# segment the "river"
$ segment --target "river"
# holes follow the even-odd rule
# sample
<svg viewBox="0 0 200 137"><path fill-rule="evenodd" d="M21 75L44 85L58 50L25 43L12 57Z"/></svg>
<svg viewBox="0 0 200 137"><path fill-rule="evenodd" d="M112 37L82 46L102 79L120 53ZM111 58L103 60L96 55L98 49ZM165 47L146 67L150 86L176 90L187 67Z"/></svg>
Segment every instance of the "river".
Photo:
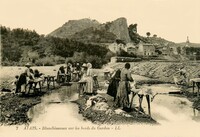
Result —
<svg viewBox="0 0 200 137"><path fill-rule="evenodd" d="M71 85L73 86L63 87L57 91L54 91L53 93L46 95L42 98L42 102L31 109L30 110L28 114L32 118L32 122L35 123L43 123L64 124L68 123L73 120L75 122L85 122L80 114L76 113L78 112L78 108L76 104L71 102L77 99L79 95L72 89L76 89L76 85ZM160 94L155 96L154 100L151 104L151 113L153 118L161 124L178 123L192 122L191 123L198 121L200 118L200 113L192 108L192 102L191 102L187 99L179 95L167 94L168 92L173 91L176 87L173 86L175 85L165 84L161 84L157 85L147 86L150 88L155 92ZM145 111L145 112L149 112L147 110L147 105L145 97L143 100L143 104L142 104ZM134 105L137 106L138 104L138 99L137 95L134 99Z"/></svg>
<svg viewBox="0 0 200 137"><path fill-rule="evenodd" d="M75 84L71 85L73 86L66 86L62 87L59 89L51 91L52 93L45 95L42 99L41 103L35 106L28 111L28 117L30 117L32 119L31 124L48 125L54 126L52 125L60 126L64 126L68 125L72 126L77 124L78 122L79 126L81 123L90 123L88 120L87 122L83 120L84 118L78 112L78 105L72 102L78 99L78 94L75 90L77 85Z"/></svg>
<svg viewBox="0 0 200 137"><path fill-rule="evenodd" d="M192 103L187 99L183 97L178 95L168 94L168 92L175 89L174 85L164 84L149 86L149 88L152 88L154 92L159 93L163 93L156 96L151 104L151 113L153 118L160 123L160 126L138 125L125 125L121 126L121 132L117 131L113 132L99 132L93 131L89 134L96 133L101 133L98 135L106 135L109 133L110 136L121 133L125 133L131 135L139 137L147 136L162 137L166 137L166 135L173 137L198 137L197 132L200 126L200 113L192 108ZM53 92L44 96L41 103L35 106L28 111L28 116L32 119L30 125L36 125L39 127L50 127L54 126L61 127L79 127L87 128L88 125L93 126L91 122L84 119L81 114L78 113L78 105L71 102L78 98L78 94L74 90L76 85L69 87L62 87L58 90L49 91ZM143 100L143 107L146 113L147 111L147 104L145 98ZM136 107L139 99L135 97L134 102ZM78 130L81 132L76 132L77 137L78 135L79 137L83 130ZM143 79L144 77L137 76L139 80L139 78ZM8 74L3 72L5 71L1 71L1 74ZM50 73L55 72L52 68ZM87 129L83 131L87 134ZM134 132L130 132L133 128ZM70 133L74 135L74 132L70 132ZM23 70L19 69L20 73ZM13 72L12 70L8 72ZM53 135L57 135L56 133Z"/></svg>
<svg viewBox="0 0 200 137"><path fill-rule="evenodd" d="M166 135L173 137L198 137L197 132L200 126L200 114L197 110L194 115L194 110L192 107L192 102L185 98L179 95L167 94L167 92L175 88L173 85L163 84L158 85L148 86L156 92L164 92L164 94L159 94L156 96L151 104L151 113L153 118L161 124L157 126L143 125L138 124L128 125L124 125L120 126L120 130L129 135L134 135L138 137L145 137L149 136L160 137L166 137ZM83 119L82 115L78 114L78 106L71 102L78 98L78 94L71 89L76 89L76 84L71 87L64 87L60 90L44 96L41 103L32 108L27 114L32 118L31 125L36 125L43 128L56 127L72 127L83 128L80 132L69 132L72 134L82 134L83 132L89 135L94 132L87 132L84 128L91 128L92 126L97 127L100 125L95 125L88 121ZM93 133L103 135L111 134L116 135L116 133L120 134L123 133L118 131L112 132L106 131L100 132L99 130ZM146 113L147 111L147 105L145 97L143 100L143 107ZM138 102L137 96L134 100L136 106ZM108 128L114 126L112 125L108 126ZM134 132L130 132L130 131L134 129Z"/></svg>

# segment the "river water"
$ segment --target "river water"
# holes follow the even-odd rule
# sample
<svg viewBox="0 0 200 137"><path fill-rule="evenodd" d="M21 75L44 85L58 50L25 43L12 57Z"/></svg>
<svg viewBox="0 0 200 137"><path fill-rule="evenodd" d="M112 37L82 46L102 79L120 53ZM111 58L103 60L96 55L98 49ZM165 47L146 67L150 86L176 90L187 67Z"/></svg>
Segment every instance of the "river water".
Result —
<svg viewBox="0 0 200 137"><path fill-rule="evenodd" d="M81 124L82 123L89 123L89 121L84 121L84 120L80 113L79 115L78 105L72 102L78 99L78 95L74 89L78 88L76 87L78 86L74 84L71 86L65 86L60 88L60 89L52 91L52 93L45 95L42 99L41 103L37 105L30 109L28 113L28 117L29 117L32 119L31 124L48 125L64 126L65 125L76 125L77 123Z"/></svg>
<svg viewBox="0 0 200 137"><path fill-rule="evenodd" d="M74 103L70 102L75 100L78 98L78 94L73 90L77 88L76 86L78 86L74 84L74 85L66 87L63 87L57 91L54 91L53 93L46 95L42 98L42 102L31 109L30 110L28 114L31 119L32 117L32 123L53 124L64 124L72 122L70 121L77 122L85 122L80 114L78 114L78 106ZM154 100L151 103L151 111L152 117L162 125L162 124L179 123L192 122L190 123L197 122L200 118L200 113L192 108L192 102L191 102L187 99L178 95L168 94L167 93L176 89L177 88L172 85L166 84L158 84L160 85L147 86L150 88L155 92L160 94L155 96ZM147 111L147 105L146 98L143 99L143 103L142 105L146 113ZM134 105L137 106L138 104L138 99L137 95L134 99Z"/></svg>
<svg viewBox="0 0 200 137"><path fill-rule="evenodd" d="M189 122L194 123L199 121L200 123L200 112L194 109L193 110L192 103L188 99L176 93L182 90L178 89L180 88L173 86L175 85L167 84L157 84L159 85L143 86L146 87L151 88L154 93L154 94L158 93L154 98L152 102L151 103L151 116L162 125L165 124L169 124L182 123ZM146 98L143 98L143 102L142 106L146 113L148 112L147 107L147 103ZM139 101L138 102L139 98L137 96L134 98L134 102L135 106L137 106Z"/></svg>
<svg viewBox="0 0 200 137"><path fill-rule="evenodd" d="M144 137L168 137L166 136L175 137L198 137L197 131L199 130L200 124L200 114L197 110L194 115L194 110L192 107L192 102L178 95L166 94L170 91L175 88L173 85L160 85L156 85L150 86L155 92L160 93L164 92L164 94L158 94L151 103L151 113L153 118L161 124L157 126L135 124L131 125L121 125L119 131L114 130L116 126L111 125L106 127L111 129L109 130L97 130L91 131L91 126L96 128L100 125L95 125L88 121L83 119L82 115L78 114L78 106L71 102L78 98L78 94L73 90L76 89L76 84L68 87L63 87L57 91L52 91L54 92L43 97L42 102L31 109L28 113L29 117L32 118L31 125L37 125L37 127L45 128L54 127L81 128L81 130L75 132L74 133L72 129L69 133L72 135L79 135L83 133L89 135L96 134L100 136L103 135L107 136L108 134L113 136L126 134L131 136ZM143 107L145 112L147 113L147 105L145 97L143 100ZM138 101L137 96L134 100L134 104L137 105Z"/></svg>
<svg viewBox="0 0 200 137"><path fill-rule="evenodd" d="M117 134L124 133L120 135L126 134L131 136L142 137L154 136L155 137L200 137L195 133L199 132L200 122L200 113L192 108L192 102L178 95L168 94L169 91L174 91L177 89L173 85L169 85L162 84L158 85L149 86L155 93L161 93L156 96L151 104L151 114L153 118L160 123L160 126L138 125L133 125L129 126L123 125L120 132L118 131L104 131L103 133L95 130L89 133L88 130L80 130L76 132L70 132L73 136L75 133L78 137L84 132L89 135L93 133L100 133L99 136L108 135L112 136ZM71 102L78 98L78 94L73 90L76 89L76 85L74 85L70 87L62 87L58 91L54 91L53 90L51 94L47 94L42 98L42 102L29 110L28 115L32 120L30 125L36 125L39 127L50 127L54 126L61 127L82 127L86 129L88 125L93 126L91 122L84 119L81 114L78 113L78 105ZM147 114L147 105L145 97L142 104L145 111ZM139 105L138 104L138 98L135 96L134 101L135 106ZM51 68L50 74L55 71ZM54 136L59 134L51 132ZM5 71L1 71L1 75L2 74L8 74L3 72ZM144 78L138 77L139 80ZM20 73L23 69L19 69ZM62 135L66 135L66 131ZM34 134L32 131L30 135ZM130 133L133 129L135 130ZM12 70L8 72L13 72ZM43 70L46 72L46 69Z"/></svg>

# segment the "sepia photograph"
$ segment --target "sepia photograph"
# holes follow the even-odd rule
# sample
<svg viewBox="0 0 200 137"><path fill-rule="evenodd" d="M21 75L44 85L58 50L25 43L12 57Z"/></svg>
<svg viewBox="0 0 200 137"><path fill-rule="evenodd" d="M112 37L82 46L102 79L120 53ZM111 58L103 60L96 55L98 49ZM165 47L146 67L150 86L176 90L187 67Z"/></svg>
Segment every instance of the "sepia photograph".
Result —
<svg viewBox="0 0 200 137"><path fill-rule="evenodd" d="M30 137L101 137L106 136L121 137L199 137L200 121L200 7L200 0L0 0L0 125L0 137L6 137L23 136Z"/></svg>

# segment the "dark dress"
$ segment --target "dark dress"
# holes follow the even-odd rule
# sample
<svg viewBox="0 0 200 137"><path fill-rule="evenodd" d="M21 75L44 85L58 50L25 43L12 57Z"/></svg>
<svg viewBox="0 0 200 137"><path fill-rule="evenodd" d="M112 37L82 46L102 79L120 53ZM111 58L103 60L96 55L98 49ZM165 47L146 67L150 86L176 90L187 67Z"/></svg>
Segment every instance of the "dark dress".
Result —
<svg viewBox="0 0 200 137"><path fill-rule="evenodd" d="M22 73L19 77L19 78L16 84L16 93L20 92L21 90L21 85L26 84L27 79L26 78L26 73Z"/></svg>
<svg viewBox="0 0 200 137"><path fill-rule="evenodd" d="M116 97L117 92L118 84L119 86L120 76L121 71L122 70L118 69L113 77L111 78L110 83L107 90L107 94L113 97L114 97L114 102Z"/></svg>
<svg viewBox="0 0 200 137"><path fill-rule="evenodd" d="M57 79L58 83L61 83L65 82L65 78L64 74L65 76L65 71L63 66L62 65L59 69L59 71L57 73Z"/></svg>

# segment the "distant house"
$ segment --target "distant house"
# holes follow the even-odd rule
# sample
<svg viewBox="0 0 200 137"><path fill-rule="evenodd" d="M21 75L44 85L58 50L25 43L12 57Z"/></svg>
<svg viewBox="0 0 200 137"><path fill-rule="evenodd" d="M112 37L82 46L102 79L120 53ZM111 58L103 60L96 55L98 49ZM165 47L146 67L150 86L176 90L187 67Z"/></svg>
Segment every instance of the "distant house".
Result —
<svg viewBox="0 0 200 137"><path fill-rule="evenodd" d="M177 49L175 46L163 45L160 45L156 46L156 51L160 51L161 55L177 55L178 54Z"/></svg>
<svg viewBox="0 0 200 137"><path fill-rule="evenodd" d="M140 42L137 46L138 47L137 51L137 55L146 56L150 56L157 55L155 51L155 45L153 44L148 43L144 43Z"/></svg>
<svg viewBox="0 0 200 137"><path fill-rule="evenodd" d="M113 43L108 46L109 50L110 50L114 53L118 53L121 50L123 50L129 54L131 54L143 56L150 56L157 55L157 53L155 51L156 48L154 47L158 45L154 44L140 42L139 44L135 45L133 44L135 43L127 43L126 45L122 43L115 43L117 42Z"/></svg>
<svg viewBox="0 0 200 137"><path fill-rule="evenodd" d="M163 46L162 49L162 55L169 55L170 53L170 48L167 46Z"/></svg>
<svg viewBox="0 0 200 137"><path fill-rule="evenodd" d="M127 51L128 54L132 54L136 55L137 53L137 48L135 47L129 47L128 46Z"/></svg>
<svg viewBox="0 0 200 137"><path fill-rule="evenodd" d="M109 50L113 52L114 53L116 53L120 51L120 49L125 49L126 46L123 44L122 43L118 44L116 43L117 42L113 43L108 46Z"/></svg>
<svg viewBox="0 0 200 137"><path fill-rule="evenodd" d="M132 54L136 55L137 53L137 47L132 43L127 43L125 49L124 49L128 54Z"/></svg>

